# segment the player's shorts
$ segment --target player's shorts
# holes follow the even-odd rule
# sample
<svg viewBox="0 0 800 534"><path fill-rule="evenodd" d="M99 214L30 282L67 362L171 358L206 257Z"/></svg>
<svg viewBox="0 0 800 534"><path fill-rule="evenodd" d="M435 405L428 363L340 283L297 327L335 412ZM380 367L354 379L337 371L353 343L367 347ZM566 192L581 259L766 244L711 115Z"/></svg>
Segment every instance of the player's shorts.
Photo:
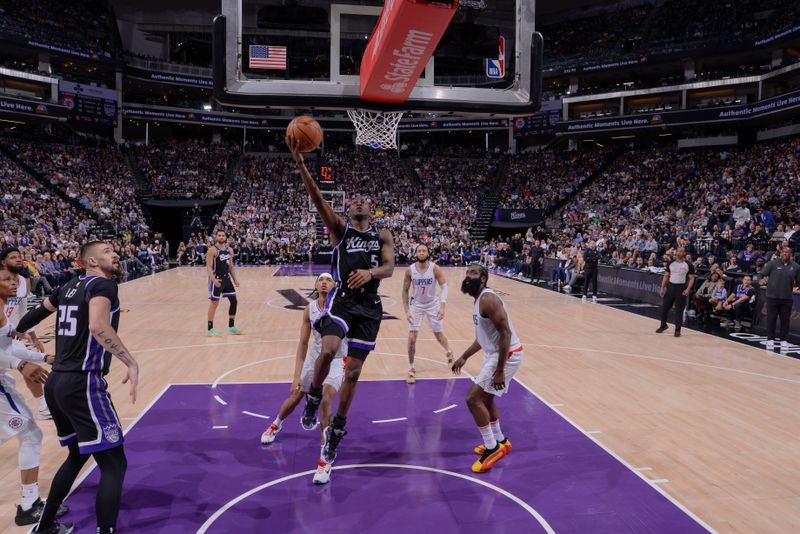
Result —
<svg viewBox="0 0 800 534"><path fill-rule="evenodd" d="M209 279L208 286L208 298L215 301L219 300L223 297L227 297L236 296L236 291L231 276L223 276L221 279L221 283L219 287L214 286L213 280Z"/></svg>
<svg viewBox="0 0 800 534"><path fill-rule="evenodd" d="M0 376L0 444L4 443L22 431L28 425L32 423L35 425L35 420L26 402L16 389L16 384L14 378L6 373Z"/></svg>
<svg viewBox="0 0 800 534"><path fill-rule="evenodd" d="M363 361L374 348L380 326L383 313L380 297L376 295L361 295L355 298L339 299L336 294L341 288L337 288L329 294L325 310L319 320L315 323L314 327L322 336L333 335L341 339L348 338L348 349L347 356Z"/></svg>
<svg viewBox="0 0 800 534"><path fill-rule="evenodd" d="M504 367L505 384L505 388L501 390L495 389L493 385L493 377L494 373L497 368L498 358L498 353L485 353L483 364L479 373L473 381L487 393L500 397L507 392L514 376L520 367L524 356L522 347L520 347L509 354Z"/></svg>
<svg viewBox="0 0 800 534"><path fill-rule="evenodd" d="M122 445L124 437L121 425L107 389L107 384L100 372L62 372L54 371L50 375L44 387L45 398L53 418L60 444L64 447L77 442L81 454L90 454L110 449Z"/></svg>
<svg viewBox="0 0 800 534"><path fill-rule="evenodd" d="M438 319L440 309L440 305L438 299L431 303L423 306L416 305L412 302L409 307L409 312L413 320L409 325L409 331L416 332L420 330L424 318L426 318L433 332L437 333L443 331L443 322Z"/></svg>
<svg viewBox="0 0 800 534"><path fill-rule="evenodd" d="M346 357L342 358L334 358L331 362L329 373L323 382L323 386L331 386L334 390L339 391L343 382L346 363ZM300 386L302 391L307 393L310 389L311 383L313 378L315 366L318 357L318 353L317 356L308 355L305 360L301 371L300 380Z"/></svg>

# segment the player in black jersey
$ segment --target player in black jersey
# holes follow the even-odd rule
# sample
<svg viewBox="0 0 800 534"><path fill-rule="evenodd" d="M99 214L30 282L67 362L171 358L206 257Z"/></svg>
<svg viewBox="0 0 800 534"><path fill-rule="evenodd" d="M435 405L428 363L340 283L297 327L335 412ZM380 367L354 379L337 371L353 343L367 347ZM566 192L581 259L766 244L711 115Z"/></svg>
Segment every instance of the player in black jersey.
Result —
<svg viewBox="0 0 800 534"><path fill-rule="evenodd" d="M17 330L22 334L56 311L56 356L52 372L45 386L45 394L61 444L69 448L69 455L55 476L39 523L33 531L60 534L72 532L72 525L55 523L55 514L87 460L93 456L101 471L96 503L97 533L103 534L115 531L127 461L124 453L122 428L109 395L104 377L108 372L112 354L127 366L127 373L123 383L130 383L131 400L135 403L138 380L138 365L117 334L120 310L116 282L111 279L122 274L119 258L109 243L94 240L81 247L80 257L87 273L63 285L37 308L28 313L20 320Z"/></svg>
<svg viewBox="0 0 800 534"><path fill-rule="evenodd" d="M394 267L394 244L392 234L386 229L379 230L372 225L373 207L368 198L358 195L351 202L348 213L348 223L336 214L323 197L304 164L304 159L294 140L286 139L297 164L305 186L330 233L331 242L334 246L332 264L335 287L328 295L323 315L314 327L322 334L322 349L316 364L311 386L306 396L307 403L301 422L307 430L316 426L316 413L322 398L322 384L329 371L331 363L344 337L348 338L347 365L336 415L326 429L321 461L331 464L335 458L337 446L346 433L344 429L346 418L365 359L374 348L383 313L378 287L381 279L392 277Z"/></svg>
<svg viewBox="0 0 800 534"><path fill-rule="evenodd" d="M238 303L236 289L240 285L236 276L234 268L233 251L231 247L226 246L227 240L227 235L225 231L220 229L215 234L216 244L210 248L206 254L206 266L208 274L208 289L210 302L208 312L207 337L220 337L220 333L213 328L214 317L221 298L227 297L230 303L228 332L236 335L241 334L241 330L235 326L235 317Z"/></svg>

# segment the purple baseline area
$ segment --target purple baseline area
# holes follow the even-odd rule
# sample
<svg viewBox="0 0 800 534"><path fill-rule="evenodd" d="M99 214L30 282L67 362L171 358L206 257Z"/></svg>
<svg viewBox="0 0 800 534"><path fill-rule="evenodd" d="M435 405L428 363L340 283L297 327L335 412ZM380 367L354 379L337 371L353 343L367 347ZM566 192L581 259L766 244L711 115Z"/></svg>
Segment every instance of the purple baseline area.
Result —
<svg viewBox="0 0 800 534"><path fill-rule="evenodd" d="M405 465L444 470L487 482L529 504L557 533L682 533L707 532L701 525L519 384L513 382L507 395L499 400L502 427L513 443L513 451L486 474L477 475L469 471L480 436L463 400L471 383L465 379L420 380L412 387L401 381L360 382L331 482L328 486L313 486L310 475L290 476L314 469L319 452L319 431L303 432L299 423L302 403L285 423L274 445L261 446L258 437L270 422L242 413L246 411L273 417L289 391L289 384L239 384L170 386L125 437L128 468L118 526L120 532L155 533L194 533L219 509L246 492L286 477L284 481L256 492L227 509L207 530L214 533L243 532L487 533L546 532L529 512L506 495L468 480L431 471L388 466L345 468L357 464ZM76 523L77 532L94 532L94 499L99 473L95 469L67 500L72 512L63 520ZM377 424L371 421L400 418L407 420ZM432 412L455 403L457 407L438 414ZM213 400L218 394L228 405Z"/></svg>

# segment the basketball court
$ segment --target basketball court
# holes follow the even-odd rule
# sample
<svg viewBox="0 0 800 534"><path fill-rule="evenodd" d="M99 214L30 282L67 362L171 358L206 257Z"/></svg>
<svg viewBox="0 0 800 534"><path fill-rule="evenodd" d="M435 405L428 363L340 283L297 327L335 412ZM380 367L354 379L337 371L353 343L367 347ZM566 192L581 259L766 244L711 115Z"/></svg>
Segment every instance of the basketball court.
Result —
<svg viewBox="0 0 800 534"><path fill-rule="evenodd" d="M182 268L121 284L121 336L142 365L138 404L132 406L122 382L122 366L113 363L108 382L124 426L129 463L119 527L130 532L207 532L254 531L266 524L280 533L325 530L476 532L491 526L495 532L790 532L800 525L799 499L793 481L800 468L792 443L797 439L800 374L796 360L690 330L679 339L655 335L656 321L600 304L591 304L512 280L492 277L489 284L502 293L525 347L526 359L508 394L500 400L504 428L515 449L484 476L470 473L478 436L464 401L469 378L454 378L434 337L423 327L417 351L418 383L406 385L406 325L402 318L400 269L381 286L386 314L375 353L369 356L330 485L319 488L310 482L319 448L319 431L302 431L297 409L274 444L262 447L258 440L288 392L302 309L321 265L271 268L240 268L240 325L246 334L215 339L204 338L206 280L203 268ZM471 299L455 291L448 303L445 332L457 354L470 344L473 333ZM91 531L97 472L90 468L67 501L79 532ZM50 422L41 422L45 434L41 483L44 490L63 457ZM15 450L2 448L2 500L12 503L16 496ZM459 286L463 269L445 269L449 285ZM13 518L6 513L0 526L14 532ZM479 354L466 365L466 372L477 373Z"/></svg>

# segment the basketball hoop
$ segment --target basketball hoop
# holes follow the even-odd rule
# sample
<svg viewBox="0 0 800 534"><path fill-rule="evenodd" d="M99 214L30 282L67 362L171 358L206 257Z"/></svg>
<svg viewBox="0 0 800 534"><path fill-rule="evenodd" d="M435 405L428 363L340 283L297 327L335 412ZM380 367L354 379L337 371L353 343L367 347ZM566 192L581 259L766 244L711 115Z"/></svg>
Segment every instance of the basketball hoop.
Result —
<svg viewBox="0 0 800 534"><path fill-rule="evenodd" d="M356 145L365 145L372 148L389 149L397 149L397 127L405 111L395 112L383 112L354 109L347 109L348 115L355 126L357 132L356 141Z"/></svg>

